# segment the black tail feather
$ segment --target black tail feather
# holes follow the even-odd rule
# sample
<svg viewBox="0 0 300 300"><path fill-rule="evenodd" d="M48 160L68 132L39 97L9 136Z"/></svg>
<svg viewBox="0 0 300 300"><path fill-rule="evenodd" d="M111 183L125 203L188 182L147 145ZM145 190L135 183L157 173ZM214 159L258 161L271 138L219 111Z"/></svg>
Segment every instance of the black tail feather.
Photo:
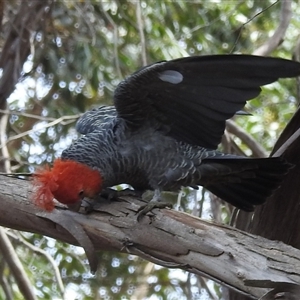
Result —
<svg viewBox="0 0 300 300"><path fill-rule="evenodd" d="M253 211L255 206L258 205L263 204L270 195L279 187L283 180L284 176L292 166L283 159L278 157L256 159L246 158L221 157L205 160L205 162L209 168L213 168L218 171L218 174L214 174L214 178L210 178L209 174L204 174L204 178L201 179L206 183L202 184L202 185L217 196L229 203L245 211Z"/></svg>

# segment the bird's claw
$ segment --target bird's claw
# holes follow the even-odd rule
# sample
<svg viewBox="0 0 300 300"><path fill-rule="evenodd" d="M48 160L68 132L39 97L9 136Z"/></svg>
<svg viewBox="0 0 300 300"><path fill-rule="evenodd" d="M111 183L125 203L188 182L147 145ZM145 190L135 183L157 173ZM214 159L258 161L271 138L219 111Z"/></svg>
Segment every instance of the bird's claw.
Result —
<svg viewBox="0 0 300 300"><path fill-rule="evenodd" d="M136 196L140 197L142 196L142 192L137 190L134 190L127 188L123 190L116 190L109 188L107 188L103 190L99 196L103 199L104 198L110 201L113 200L118 200L119 197L126 196Z"/></svg>
<svg viewBox="0 0 300 300"><path fill-rule="evenodd" d="M172 204L167 202L155 201L150 201L150 202L140 207L137 214L137 220L138 222L149 212L156 208L164 208L169 207L167 208L172 208Z"/></svg>
<svg viewBox="0 0 300 300"><path fill-rule="evenodd" d="M89 199L85 198L81 201L81 205L84 209L85 213L90 213L94 210L97 209L98 205L99 205L105 201L116 201L120 198L118 197L130 196L141 197L143 192L136 190L127 189L121 190L115 190L110 188L106 188L94 199Z"/></svg>

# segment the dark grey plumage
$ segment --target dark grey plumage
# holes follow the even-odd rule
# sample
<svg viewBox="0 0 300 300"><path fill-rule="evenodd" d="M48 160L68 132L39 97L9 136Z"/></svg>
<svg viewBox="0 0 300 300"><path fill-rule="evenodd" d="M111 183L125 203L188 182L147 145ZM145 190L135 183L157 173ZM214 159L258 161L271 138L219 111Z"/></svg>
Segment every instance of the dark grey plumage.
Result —
<svg viewBox="0 0 300 300"><path fill-rule="evenodd" d="M244 107L246 101L255 97L261 92L260 86L273 82L280 78L293 77L300 74L300 63L281 59L260 57L245 55L217 55L214 56L191 57L153 64L138 71L119 84L115 92L114 99L115 107L102 107L85 113L77 124L77 130L85 135L63 152L62 158L79 161L99 170L104 180L103 188L122 183L128 183L136 189L177 190L182 186L191 186L202 185L231 204L248 211L252 210L254 205L261 204L280 184L290 165L280 158L252 159L220 153L215 150L219 144L225 128L225 121Z"/></svg>

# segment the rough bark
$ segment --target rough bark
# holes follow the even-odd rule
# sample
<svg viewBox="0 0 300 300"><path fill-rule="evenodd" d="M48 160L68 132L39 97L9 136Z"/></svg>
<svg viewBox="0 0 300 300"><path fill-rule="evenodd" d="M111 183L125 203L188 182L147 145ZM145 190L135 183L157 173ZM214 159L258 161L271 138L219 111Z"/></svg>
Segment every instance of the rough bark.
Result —
<svg viewBox="0 0 300 300"><path fill-rule="evenodd" d="M73 212L58 206L52 213L44 212L37 208L28 200L31 196L31 187L28 181L1 176L2 183L0 190L1 205L0 210L0 225L20 230L38 233L52 237L71 244L84 246L93 269L97 268L95 251L108 250L134 254L157 264L171 268L180 268L213 279L253 298L260 297L269 290L265 287L276 286L285 289L290 288L282 283L289 283L296 288L300 283L300 251L277 241L271 241L230 227L201 220L185 213L167 209L160 210L155 209L153 215L145 216L138 224L136 214L143 202L133 198L125 198L119 202L104 202L98 205L97 210L89 214Z"/></svg>
<svg viewBox="0 0 300 300"><path fill-rule="evenodd" d="M300 229L300 187L299 183L300 173L300 142L295 142L286 149L283 155L287 160L295 166L291 169L282 185L273 197L270 198L264 206L258 208L252 223L251 232L255 233L268 238L280 240L297 248L300 249L300 237L299 233ZM299 129L300 123L300 111L299 109L275 146L275 151L295 132Z"/></svg>
<svg viewBox="0 0 300 300"><path fill-rule="evenodd" d="M300 173L300 161L299 157L300 143L293 143L283 155L289 162L294 164L295 166L289 173L286 179L280 188L273 196L268 199L267 203L261 206L257 207L253 216L249 217L243 213L239 214L235 224L237 228L274 240L279 240L300 249L300 235L298 234L300 227L299 215L300 211L299 199L300 191L299 179ZM284 0L281 4L280 21L276 30L269 40L255 51L252 54L267 56L280 45L283 41L292 17L292 1ZM286 142L299 127L300 123L300 112L298 111L287 126L275 145L273 153L286 143ZM240 295L230 291L229 300L246 300L250 297ZM295 298L287 293L280 296L282 300L289 299L300 299L300 291L298 290ZM299 95L299 78L298 81L298 97ZM294 58L297 60L297 54Z"/></svg>
<svg viewBox="0 0 300 300"><path fill-rule="evenodd" d="M300 229L300 187L299 183L300 175L300 129L300 110L298 109L278 140L271 155L281 155L289 162L295 166L290 170L281 186L276 192L264 205L257 207L255 213L251 219L249 218L242 213L237 217L236 227L254 234L259 235L272 240L279 240L296 248L300 249L300 237L299 233ZM249 299L249 297L243 297L232 293L230 299L232 300L236 299L240 300L245 299ZM288 294L279 299L292 299ZM300 299L300 291L298 291L295 299Z"/></svg>

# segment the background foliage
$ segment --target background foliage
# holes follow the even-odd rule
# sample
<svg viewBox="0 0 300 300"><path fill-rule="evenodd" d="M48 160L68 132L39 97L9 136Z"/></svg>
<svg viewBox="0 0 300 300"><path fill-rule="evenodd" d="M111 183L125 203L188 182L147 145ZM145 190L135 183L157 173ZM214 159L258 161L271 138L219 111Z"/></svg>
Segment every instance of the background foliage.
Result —
<svg viewBox="0 0 300 300"><path fill-rule="evenodd" d="M57 0L40 0L44 13L41 24L30 30L28 55L25 47L19 51L24 54L24 61L20 60L20 73L16 66L9 76L17 76L17 83L7 97L3 97L1 131L2 169L7 172L31 172L41 164L50 163L78 136L73 126L80 114L94 106L112 103L114 89L121 80L143 65L165 59L174 59L182 56L237 53L251 54L271 37L279 23L281 5L280 1L125 1L113 0L109 1L83 0L79 1ZM136 257L111 253L99 253L100 268L95 276L91 275L82 249L38 235L7 230L7 234L14 247L33 286L37 299L221 299L223 289L212 282L181 271L165 269ZM295 81L285 80L267 87L259 98L252 101L246 108L253 116L235 118L236 122L268 152L298 105ZM185 188L179 201L181 209L203 217L228 222L231 208L220 202L210 201L213 196L202 190L197 193ZM14 1L1 2L1 19L0 46L2 50L2 57L8 53L5 47L14 27L13 18L20 20L40 17L31 11L35 1ZM292 4L293 16L283 41L270 55L290 58L296 46L300 27L300 10L295 0ZM1 258L0 269L0 299L23 299L15 279L5 260ZM240 138L227 133L227 142L222 145L227 150L254 156L252 149ZM10 60L2 60L1 67L0 92L3 84L5 71ZM166 195L175 202L178 195ZM22 32L17 31L18 36L22 38Z"/></svg>

